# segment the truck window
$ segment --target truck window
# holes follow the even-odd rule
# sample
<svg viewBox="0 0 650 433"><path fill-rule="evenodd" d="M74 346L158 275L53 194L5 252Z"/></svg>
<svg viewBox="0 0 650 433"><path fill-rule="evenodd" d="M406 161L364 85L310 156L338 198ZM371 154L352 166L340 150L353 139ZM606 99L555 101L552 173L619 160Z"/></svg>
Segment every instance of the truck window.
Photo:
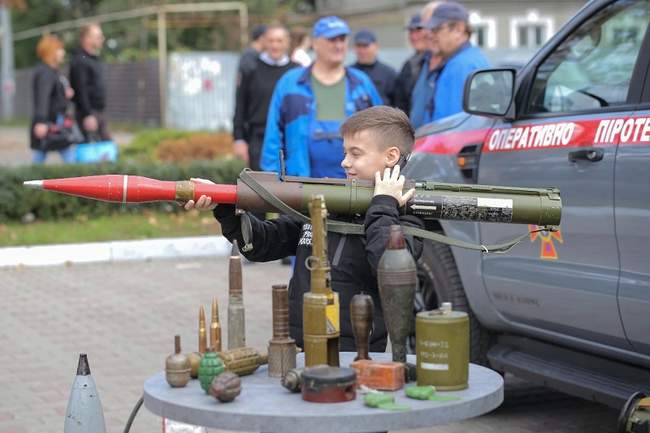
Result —
<svg viewBox="0 0 650 433"><path fill-rule="evenodd" d="M603 9L584 23L560 45L539 67L533 82L528 113L561 113L581 111L597 110L601 107L622 105L626 103L628 90L636 61L650 20L650 0L621 0Z"/></svg>

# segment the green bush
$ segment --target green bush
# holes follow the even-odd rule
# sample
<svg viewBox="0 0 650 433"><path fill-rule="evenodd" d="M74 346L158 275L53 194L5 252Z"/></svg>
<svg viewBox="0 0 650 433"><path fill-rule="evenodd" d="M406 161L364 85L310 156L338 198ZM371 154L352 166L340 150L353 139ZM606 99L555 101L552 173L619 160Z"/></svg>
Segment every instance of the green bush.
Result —
<svg viewBox="0 0 650 433"><path fill-rule="evenodd" d="M22 186L25 180L60 178L104 174L121 174L138 175L163 180L185 180L193 177L206 178L218 183L234 183L239 173L244 167L240 159L223 159L212 161L196 161L185 164L165 165L147 163L119 162L114 164L82 165L40 165L0 169L0 222L19 221L28 215L40 220L50 220L62 218L78 218L84 216L106 215L115 212L138 212L146 208L172 212L181 210L181 207L167 202L159 202L136 205L124 205L68 196L52 192L29 189Z"/></svg>
<svg viewBox="0 0 650 433"><path fill-rule="evenodd" d="M159 144L165 140L185 138L193 134L193 132L187 131L163 129L152 129L140 132L135 136L129 145L120 149L120 159L128 160L149 161L153 161L157 160L156 151Z"/></svg>

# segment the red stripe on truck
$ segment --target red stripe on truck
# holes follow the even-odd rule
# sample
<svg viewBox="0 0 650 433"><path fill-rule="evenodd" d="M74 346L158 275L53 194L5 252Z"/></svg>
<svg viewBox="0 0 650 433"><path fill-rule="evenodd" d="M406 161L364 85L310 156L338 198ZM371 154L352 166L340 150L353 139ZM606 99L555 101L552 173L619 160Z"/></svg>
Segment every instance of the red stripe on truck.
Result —
<svg viewBox="0 0 650 433"><path fill-rule="evenodd" d="M489 129L481 129L477 130L468 130L456 132L448 132L424 136L416 140L413 151L418 152L434 154L444 154L457 155L464 146L472 144L480 144L484 142Z"/></svg>

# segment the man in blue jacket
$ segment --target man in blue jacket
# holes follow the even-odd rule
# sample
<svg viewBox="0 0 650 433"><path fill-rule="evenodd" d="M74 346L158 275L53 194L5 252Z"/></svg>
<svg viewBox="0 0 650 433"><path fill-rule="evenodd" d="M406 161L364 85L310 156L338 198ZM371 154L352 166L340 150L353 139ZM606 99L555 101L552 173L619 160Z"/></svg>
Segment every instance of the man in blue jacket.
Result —
<svg viewBox="0 0 650 433"><path fill-rule="evenodd" d="M471 29L468 22L469 16L467 9L457 2L450 1L436 6L430 19L426 24L431 33L432 43L437 49L437 54L441 57L442 61L439 67L433 88L433 98L427 103L423 115L423 124L461 112L465 80L475 70L489 67L489 63L480 50L470 43ZM425 79L421 72L420 80ZM421 125L413 125L417 128Z"/></svg>
<svg viewBox="0 0 650 433"><path fill-rule="evenodd" d="M283 75L276 85L269 108L260 165L263 171L281 172L280 150L282 151L287 175L315 177L345 177L345 172L341 166L343 158L343 142L339 132L340 126L346 118L356 112L375 105L381 105L382 101L374 85L362 71L343 66L347 51L347 40L350 30L346 22L336 16L328 16L317 21L313 29L313 48L316 55L314 63L309 68L294 68Z"/></svg>

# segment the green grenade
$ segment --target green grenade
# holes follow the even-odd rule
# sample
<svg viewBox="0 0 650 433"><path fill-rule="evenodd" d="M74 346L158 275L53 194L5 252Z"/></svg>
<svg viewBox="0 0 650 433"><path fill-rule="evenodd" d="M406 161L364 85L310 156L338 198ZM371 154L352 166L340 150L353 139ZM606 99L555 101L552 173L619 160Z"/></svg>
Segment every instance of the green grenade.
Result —
<svg viewBox="0 0 650 433"><path fill-rule="evenodd" d="M225 367L221 359L212 348L208 348L200 363L198 376L202 389L208 394L213 378L225 371Z"/></svg>
<svg viewBox="0 0 650 433"><path fill-rule="evenodd" d="M468 387L469 353L469 321L467 313L459 311L453 311L451 303L444 302L440 309L418 313L416 319L417 385L422 386L433 385L437 390L446 391L464 389Z"/></svg>

